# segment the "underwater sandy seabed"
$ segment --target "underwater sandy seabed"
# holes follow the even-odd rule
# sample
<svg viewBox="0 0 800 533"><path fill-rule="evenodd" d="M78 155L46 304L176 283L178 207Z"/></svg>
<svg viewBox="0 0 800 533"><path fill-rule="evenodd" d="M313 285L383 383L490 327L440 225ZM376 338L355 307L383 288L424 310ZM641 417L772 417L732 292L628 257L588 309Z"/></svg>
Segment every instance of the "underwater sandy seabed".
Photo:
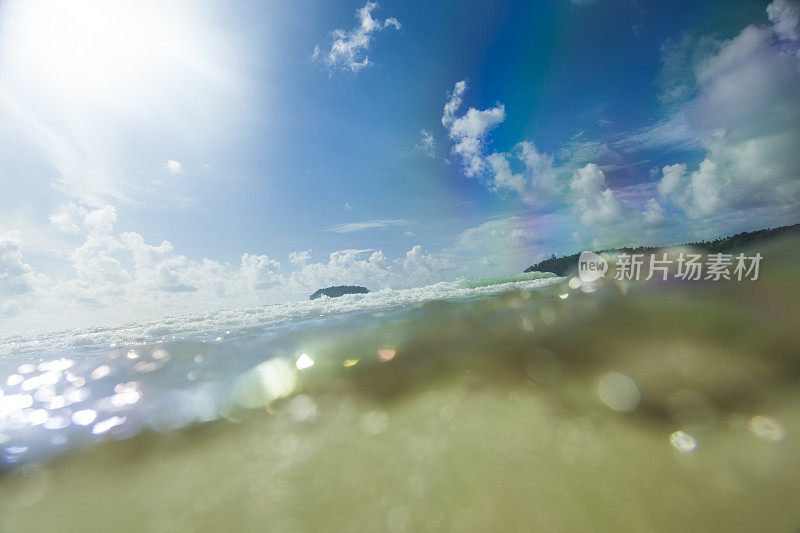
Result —
<svg viewBox="0 0 800 533"><path fill-rule="evenodd" d="M297 372L298 383L291 395L256 409L232 409L225 419L162 435L149 431L120 442L109 441L6 473L0 480L0 532L111 531L797 531L800 523L800 246L796 239L762 247L761 278L756 282L603 283L591 294L568 288L567 281L536 291L515 291L463 301L435 301L294 334L292 342L314 355L314 365Z"/></svg>

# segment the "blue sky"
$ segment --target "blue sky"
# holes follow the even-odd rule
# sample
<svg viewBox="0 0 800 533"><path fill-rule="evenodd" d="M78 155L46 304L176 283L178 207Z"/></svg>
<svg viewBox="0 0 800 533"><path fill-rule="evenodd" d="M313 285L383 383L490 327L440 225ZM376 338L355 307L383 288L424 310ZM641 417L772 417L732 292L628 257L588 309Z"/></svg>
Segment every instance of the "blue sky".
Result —
<svg viewBox="0 0 800 533"><path fill-rule="evenodd" d="M650 3L625 0L510 2L310 2L139 2L6 0L0 3L0 333L304 298L320 286L342 283L399 288L464 277L494 276L517 272L548 254L619 245L686 241L797 221L799 204L800 80L798 57L800 7L793 0Z"/></svg>

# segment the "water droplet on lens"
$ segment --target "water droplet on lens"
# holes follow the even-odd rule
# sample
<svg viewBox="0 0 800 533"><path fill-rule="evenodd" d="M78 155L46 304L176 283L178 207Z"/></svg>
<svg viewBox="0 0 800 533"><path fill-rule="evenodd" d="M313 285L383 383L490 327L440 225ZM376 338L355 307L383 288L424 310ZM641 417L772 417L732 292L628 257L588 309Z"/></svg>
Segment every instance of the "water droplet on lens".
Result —
<svg viewBox="0 0 800 533"><path fill-rule="evenodd" d="M757 415L752 418L749 425L749 430L758 437L765 440L776 441L782 440L785 434L781 425L775 420L769 417L762 415Z"/></svg>
<svg viewBox="0 0 800 533"><path fill-rule="evenodd" d="M697 446L695 439L689 434L682 431L676 431L670 435L669 439L672 446L677 450L683 453L688 453L694 451Z"/></svg>
<svg viewBox="0 0 800 533"><path fill-rule="evenodd" d="M598 382L597 387L597 393L600 399L610 408L616 411L623 412L633 411L638 405L641 399L640 393L636 384L632 379L625 375L617 372L609 372L602 376Z"/></svg>

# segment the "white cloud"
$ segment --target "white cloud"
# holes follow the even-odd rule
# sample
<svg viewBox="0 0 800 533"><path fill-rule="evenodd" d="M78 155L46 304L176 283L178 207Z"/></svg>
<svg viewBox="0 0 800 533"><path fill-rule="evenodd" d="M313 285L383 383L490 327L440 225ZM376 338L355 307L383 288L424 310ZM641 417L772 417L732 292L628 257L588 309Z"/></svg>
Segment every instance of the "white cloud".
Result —
<svg viewBox="0 0 800 533"><path fill-rule="evenodd" d="M497 190L502 190L506 189L514 191L521 195L525 193L526 186L524 177L520 174L516 174L512 172L510 163L506 154L494 153L487 157L488 168L493 178L492 186Z"/></svg>
<svg viewBox="0 0 800 533"><path fill-rule="evenodd" d="M732 39L718 44L706 57L696 62L692 92L696 94L681 110L706 152L704 160L686 177L686 165L672 165L665 168L658 189L661 196L671 200L688 216L699 221L718 218L721 224L735 213L752 211L751 225L767 225L794 222L791 212L800 212L800 154L796 148L800 143L800 63L796 54L800 38L797 32L800 8L796 2L776 0L767 7L770 26L748 26Z"/></svg>
<svg viewBox="0 0 800 533"><path fill-rule="evenodd" d="M658 184L657 189L661 197L669 199L673 199L676 193L680 191L683 179L687 172L687 168L685 164L675 164L666 166L662 170L662 177Z"/></svg>
<svg viewBox="0 0 800 533"><path fill-rule="evenodd" d="M24 261L21 248L22 242L21 234L17 231L11 231L0 235L0 296L5 300L11 297L27 293L33 290L36 280L33 269Z"/></svg>
<svg viewBox="0 0 800 533"><path fill-rule="evenodd" d="M386 259L381 251L363 250L342 250L331 253L327 263L314 263L306 264L292 273L288 281L291 288L297 291L307 291L327 286L345 284L355 284L368 285L372 288L388 284L390 276L386 263ZM367 258L365 255L372 252Z"/></svg>
<svg viewBox="0 0 800 533"><path fill-rule="evenodd" d="M61 206L56 212L50 215L49 220L52 225L61 231L68 233L78 233L82 227L83 219L86 215L86 209L74 203L70 203Z"/></svg>
<svg viewBox="0 0 800 533"><path fill-rule="evenodd" d="M164 241L156 245L148 244L140 234L133 232L116 232L114 228L117 219L115 207L108 205L96 210L70 204L55 214L54 218L59 224L68 218L63 213L71 215L66 229L73 230L76 224L86 240L70 253L70 262L75 276L53 281L47 289L59 302L54 308L81 306L81 302L101 307L124 305L134 308L165 306L169 309L202 304L208 305L226 298L242 298L251 300L266 291L279 285L283 279L279 272L280 264L267 256L244 253L238 266L206 259L195 261L177 253L170 242Z"/></svg>
<svg viewBox="0 0 800 533"><path fill-rule="evenodd" d="M467 175L471 177L479 176L484 169L485 135L505 119L505 110L501 103L496 106L485 110L469 109L466 114L456 119L450 127L449 137L455 142L452 151L460 156Z"/></svg>
<svg viewBox="0 0 800 533"><path fill-rule="evenodd" d="M5 300L0 305L0 317L5 318L11 318L16 316L20 313L21 309L19 302L15 300Z"/></svg>
<svg viewBox="0 0 800 533"><path fill-rule="evenodd" d="M602 227L619 224L625 221L625 207L617 198L612 190L606 186L606 178L604 173L596 164L590 163L574 172L570 187L576 194L575 208L582 224L588 227Z"/></svg>
<svg viewBox="0 0 800 533"><path fill-rule="evenodd" d="M338 224L330 228L329 231L333 231L339 233L350 233L373 229L392 227L400 227L412 224L408 221L400 219L384 219L382 220L373 220Z"/></svg>
<svg viewBox="0 0 800 533"><path fill-rule="evenodd" d="M455 114L462 104L463 99L463 95L466 90L467 85L465 79L456 83L452 92L448 93L448 99L443 110L443 115L441 119L442 125L447 128L451 126L455 119Z"/></svg>
<svg viewBox="0 0 800 533"><path fill-rule="evenodd" d="M503 246L519 246L528 243L540 243L544 237L522 227L518 227L518 218L507 219L494 220L483 223L475 227L469 228L461 233L458 239L458 244L465 249L472 250L479 250L488 248L490 243L497 243Z"/></svg>
<svg viewBox="0 0 800 533"><path fill-rule="evenodd" d="M732 39L721 42L705 38L685 38L673 46L664 62L661 86L672 92L664 99L677 103L671 115L649 127L612 141L609 150L665 149L699 149L705 152L702 161L693 169L683 162L665 166L656 185L657 197L639 196L642 212L632 212L595 172L572 181L578 195L576 202L583 224L618 225L617 234L630 233L631 229L679 223L691 234L708 236L717 232L794 223L800 210L800 140L800 64L797 52L800 43L796 32L799 9L796 2L776 0L766 8L771 24L763 26L748 26Z"/></svg>
<svg viewBox="0 0 800 533"><path fill-rule="evenodd" d="M465 114L455 119L450 128L450 137L456 140L466 138L471 138L480 139L499 124L505 120L505 110L503 105L499 103L494 107L483 110L478 110L474 108L469 108Z"/></svg>
<svg viewBox="0 0 800 533"><path fill-rule="evenodd" d="M297 266L303 266L309 262L311 257L311 249L303 251L293 251L288 254L289 260L290 263Z"/></svg>
<svg viewBox="0 0 800 533"><path fill-rule="evenodd" d="M277 286L282 282L282 278L277 272L280 267L279 262L270 259L265 255L251 255L246 253L242 255L241 262L240 272L246 287L256 290L266 290Z"/></svg>
<svg viewBox="0 0 800 533"><path fill-rule="evenodd" d="M487 157L489 179L492 188L497 191L509 190L514 192L526 203L530 205L543 205L550 201L557 200L562 192L558 182L557 172L553 165L553 156L539 151L531 141L522 141L516 145L512 153L494 153ZM522 167L518 173L512 172L511 161L518 160Z"/></svg>
<svg viewBox="0 0 800 533"><path fill-rule="evenodd" d="M592 231L621 235L669 224L681 224L688 233L742 229L795 222L800 208L800 135L800 4L790 0L774 0L767 8L770 25L747 27L729 41L691 36L666 43L662 51L661 99L670 105L667 115L644 128L601 140L576 138L557 151L559 162L527 140L517 144L512 151L497 151L487 155L488 133L505 118L502 103L483 111L471 109L459 117L467 83L459 82L448 97L441 120L453 142L452 151L461 158L467 176L482 178L491 190L513 194L529 205L556 207L570 201L579 221ZM663 167L661 179L648 190L615 190L607 184L605 173L622 165L630 165L630 155L647 151L704 151L702 162L693 168L681 161ZM569 172L573 176L568 188L563 187Z"/></svg>
<svg viewBox="0 0 800 533"><path fill-rule="evenodd" d="M415 149L420 151L426 155L426 156L431 158L435 157L435 145L434 138L431 132L427 130L422 129L420 133L420 139L416 146L415 144Z"/></svg>
<svg viewBox="0 0 800 533"><path fill-rule="evenodd" d="M367 2L363 7L357 10L358 25L350 31L336 29L331 32L333 39L329 50L325 53L318 45L316 45L311 59L321 61L331 70L335 69L348 70L355 74L371 64L367 54L372 38L372 34L390 27L399 30L402 26L396 18L390 17L382 21L373 18L372 13L379 5L374 2Z"/></svg>
<svg viewBox="0 0 800 533"><path fill-rule="evenodd" d="M443 273L454 269L455 265L448 258L424 252L423 247L419 245L414 245L406 254L402 262L402 266L407 276L408 282L412 285L421 285L431 283L435 281L440 281Z"/></svg>
<svg viewBox="0 0 800 533"><path fill-rule="evenodd" d="M462 98L466 88L466 82L462 80L456 83L444 107L442 122L448 130L448 135L453 143L452 152L460 157L465 173L470 177L479 177L484 171L486 166L485 157L485 136L505 119L505 107L498 102L494 107L483 110L469 108L461 117L456 114L462 103Z"/></svg>
<svg viewBox="0 0 800 533"><path fill-rule="evenodd" d="M180 162L175 160L170 159L165 163L165 167L169 173L174 174L179 174L183 172L182 166Z"/></svg>
<svg viewBox="0 0 800 533"><path fill-rule="evenodd" d="M450 93L443 110L442 123L448 130L448 136L453 143L452 152L460 157L465 173L469 177L483 177L490 189L500 192L513 192L526 203L533 205L542 205L549 201L556 199L560 192L552 155L539 151L533 142L525 140L516 144L511 152L496 152L486 155L487 135L505 120L505 106L498 102L495 106L484 110L470 108L462 115L458 115L467 86L465 81L459 81ZM520 167L518 171L514 171L514 166Z"/></svg>
<svg viewBox="0 0 800 533"><path fill-rule="evenodd" d="M658 96L661 101L665 103L683 102L694 93L694 76L698 64L718 50L720 43L711 37L707 36L697 36L687 33L678 38L668 38L661 44L661 71L658 76L658 82L660 89Z"/></svg>
<svg viewBox="0 0 800 533"><path fill-rule="evenodd" d="M176 254L173 245L167 240L158 245L151 245L146 243L141 235L133 232L125 232L120 234L119 241L122 246L121 250L133 257L133 274L130 278L140 286L149 290L168 292L189 292L198 290L198 286L190 274L192 266L190 261L184 256ZM111 227L107 232L111 233Z"/></svg>
<svg viewBox="0 0 800 533"><path fill-rule="evenodd" d="M383 288L402 288L442 280L451 275L452 265L445 256L426 252L418 245L395 259L387 258L382 250L362 249L338 250L330 254L327 262L312 262L310 250L289 253L289 270L267 255L255 253L243 253L238 263L231 264L210 259L195 260L178 253L172 243L149 244L138 232L118 232L116 209L109 205L96 209L68 203L53 214L53 226L78 234L82 240L67 256L66 274L53 279L39 274L24 260L21 234L15 230L0 235L0 314L4 319L0 327L3 334L33 329L76 326L94 322L105 323L200 310L271 303L298 297L324 286L355 283L377 290ZM391 225L404 225L406 221L377 221Z"/></svg>
<svg viewBox="0 0 800 533"><path fill-rule="evenodd" d="M778 37L787 41L796 41L800 40L800 4L787 0L774 0L767 8L768 17L773 26L775 32Z"/></svg>
<svg viewBox="0 0 800 533"><path fill-rule="evenodd" d="M529 176L530 186L530 190L529 194L538 194L546 198L551 197L557 192L557 179L556 172L553 165L554 156L539 151L532 141L523 141L516 146L519 152L518 158L522 161Z"/></svg>
<svg viewBox="0 0 800 533"><path fill-rule="evenodd" d="M345 284L365 285L372 290L387 288L401 288L432 283L444 280L451 272L455 265L444 255L425 252L420 245L412 247L403 257L392 260L388 259L381 250L342 250L331 253L327 263L305 263L288 277L286 282L288 289L297 292L305 292L327 286Z"/></svg>
<svg viewBox="0 0 800 533"><path fill-rule="evenodd" d="M85 215L83 221L85 227L89 230L90 234L106 234L110 233L117 219L115 207L108 205L101 208L88 211Z"/></svg>
<svg viewBox="0 0 800 533"><path fill-rule="evenodd" d="M691 209L687 209L688 214L696 218L709 215L715 212L719 207L721 200L721 190L723 185L717 164L713 160L706 159L700 163L698 169L691 174L689 193L691 200Z"/></svg>
<svg viewBox="0 0 800 533"><path fill-rule="evenodd" d="M557 237L553 232L552 227L564 228L571 224L571 217L558 214L550 214L535 216L510 216L491 219L463 230L456 238L452 246L444 250L460 271L465 272L470 277L517 273L534 262L544 258L549 250L553 250Z"/></svg>
<svg viewBox="0 0 800 533"><path fill-rule="evenodd" d="M800 36L797 31L800 6L796 1L775 0L766 8L771 25L748 26L729 41L717 41L708 37L686 37L665 44L661 78L662 100L673 104L669 115L650 126L605 142L576 142L563 153L573 163L594 158L612 160L618 153L652 149L701 150L706 152L700 164L693 168L681 162L664 167L656 188L659 199L643 197L641 213L627 212L625 229L680 220L690 234L707 235L717 232L794 223L800 210L800 153L795 147L800 145ZM594 190L595 203L584 197L581 207L594 215L581 217L584 222L618 220L620 203L616 193Z"/></svg>
<svg viewBox="0 0 800 533"><path fill-rule="evenodd" d="M466 229L460 233L456 240L455 245L451 251L456 252L473 252L484 254L504 253L510 251L528 254L530 249L543 246L553 238L536 229L536 225L539 221L535 219L527 219L523 217L513 216L490 220Z"/></svg>
<svg viewBox="0 0 800 533"><path fill-rule="evenodd" d="M663 224L666 220L666 213L662 205L654 198L650 198L647 202L642 216L644 221L647 225L656 226Z"/></svg>

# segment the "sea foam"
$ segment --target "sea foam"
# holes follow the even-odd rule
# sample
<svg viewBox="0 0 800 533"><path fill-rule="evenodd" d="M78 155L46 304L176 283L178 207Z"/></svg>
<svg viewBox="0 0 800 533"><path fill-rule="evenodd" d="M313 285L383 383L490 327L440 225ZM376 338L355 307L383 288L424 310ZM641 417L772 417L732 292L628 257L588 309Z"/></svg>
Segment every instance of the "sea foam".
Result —
<svg viewBox="0 0 800 533"><path fill-rule="evenodd" d="M435 300L462 299L513 290L528 290L548 286L561 279L551 273L534 272L510 276L472 280L462 279L409 289L385 289L365 294L352 294L334 298L324 297L309 301L297 301L256 307L231 309L165 316L159 319L113 325L93 325L81 328L0 337L0 358L26 356L36 352L49 353L78 348L117 346L126 344L153 342L160 339L175 340L203 332L215 333L219 331L266 324L283 324L295 320L332 315L383 309Z"/></svg>

